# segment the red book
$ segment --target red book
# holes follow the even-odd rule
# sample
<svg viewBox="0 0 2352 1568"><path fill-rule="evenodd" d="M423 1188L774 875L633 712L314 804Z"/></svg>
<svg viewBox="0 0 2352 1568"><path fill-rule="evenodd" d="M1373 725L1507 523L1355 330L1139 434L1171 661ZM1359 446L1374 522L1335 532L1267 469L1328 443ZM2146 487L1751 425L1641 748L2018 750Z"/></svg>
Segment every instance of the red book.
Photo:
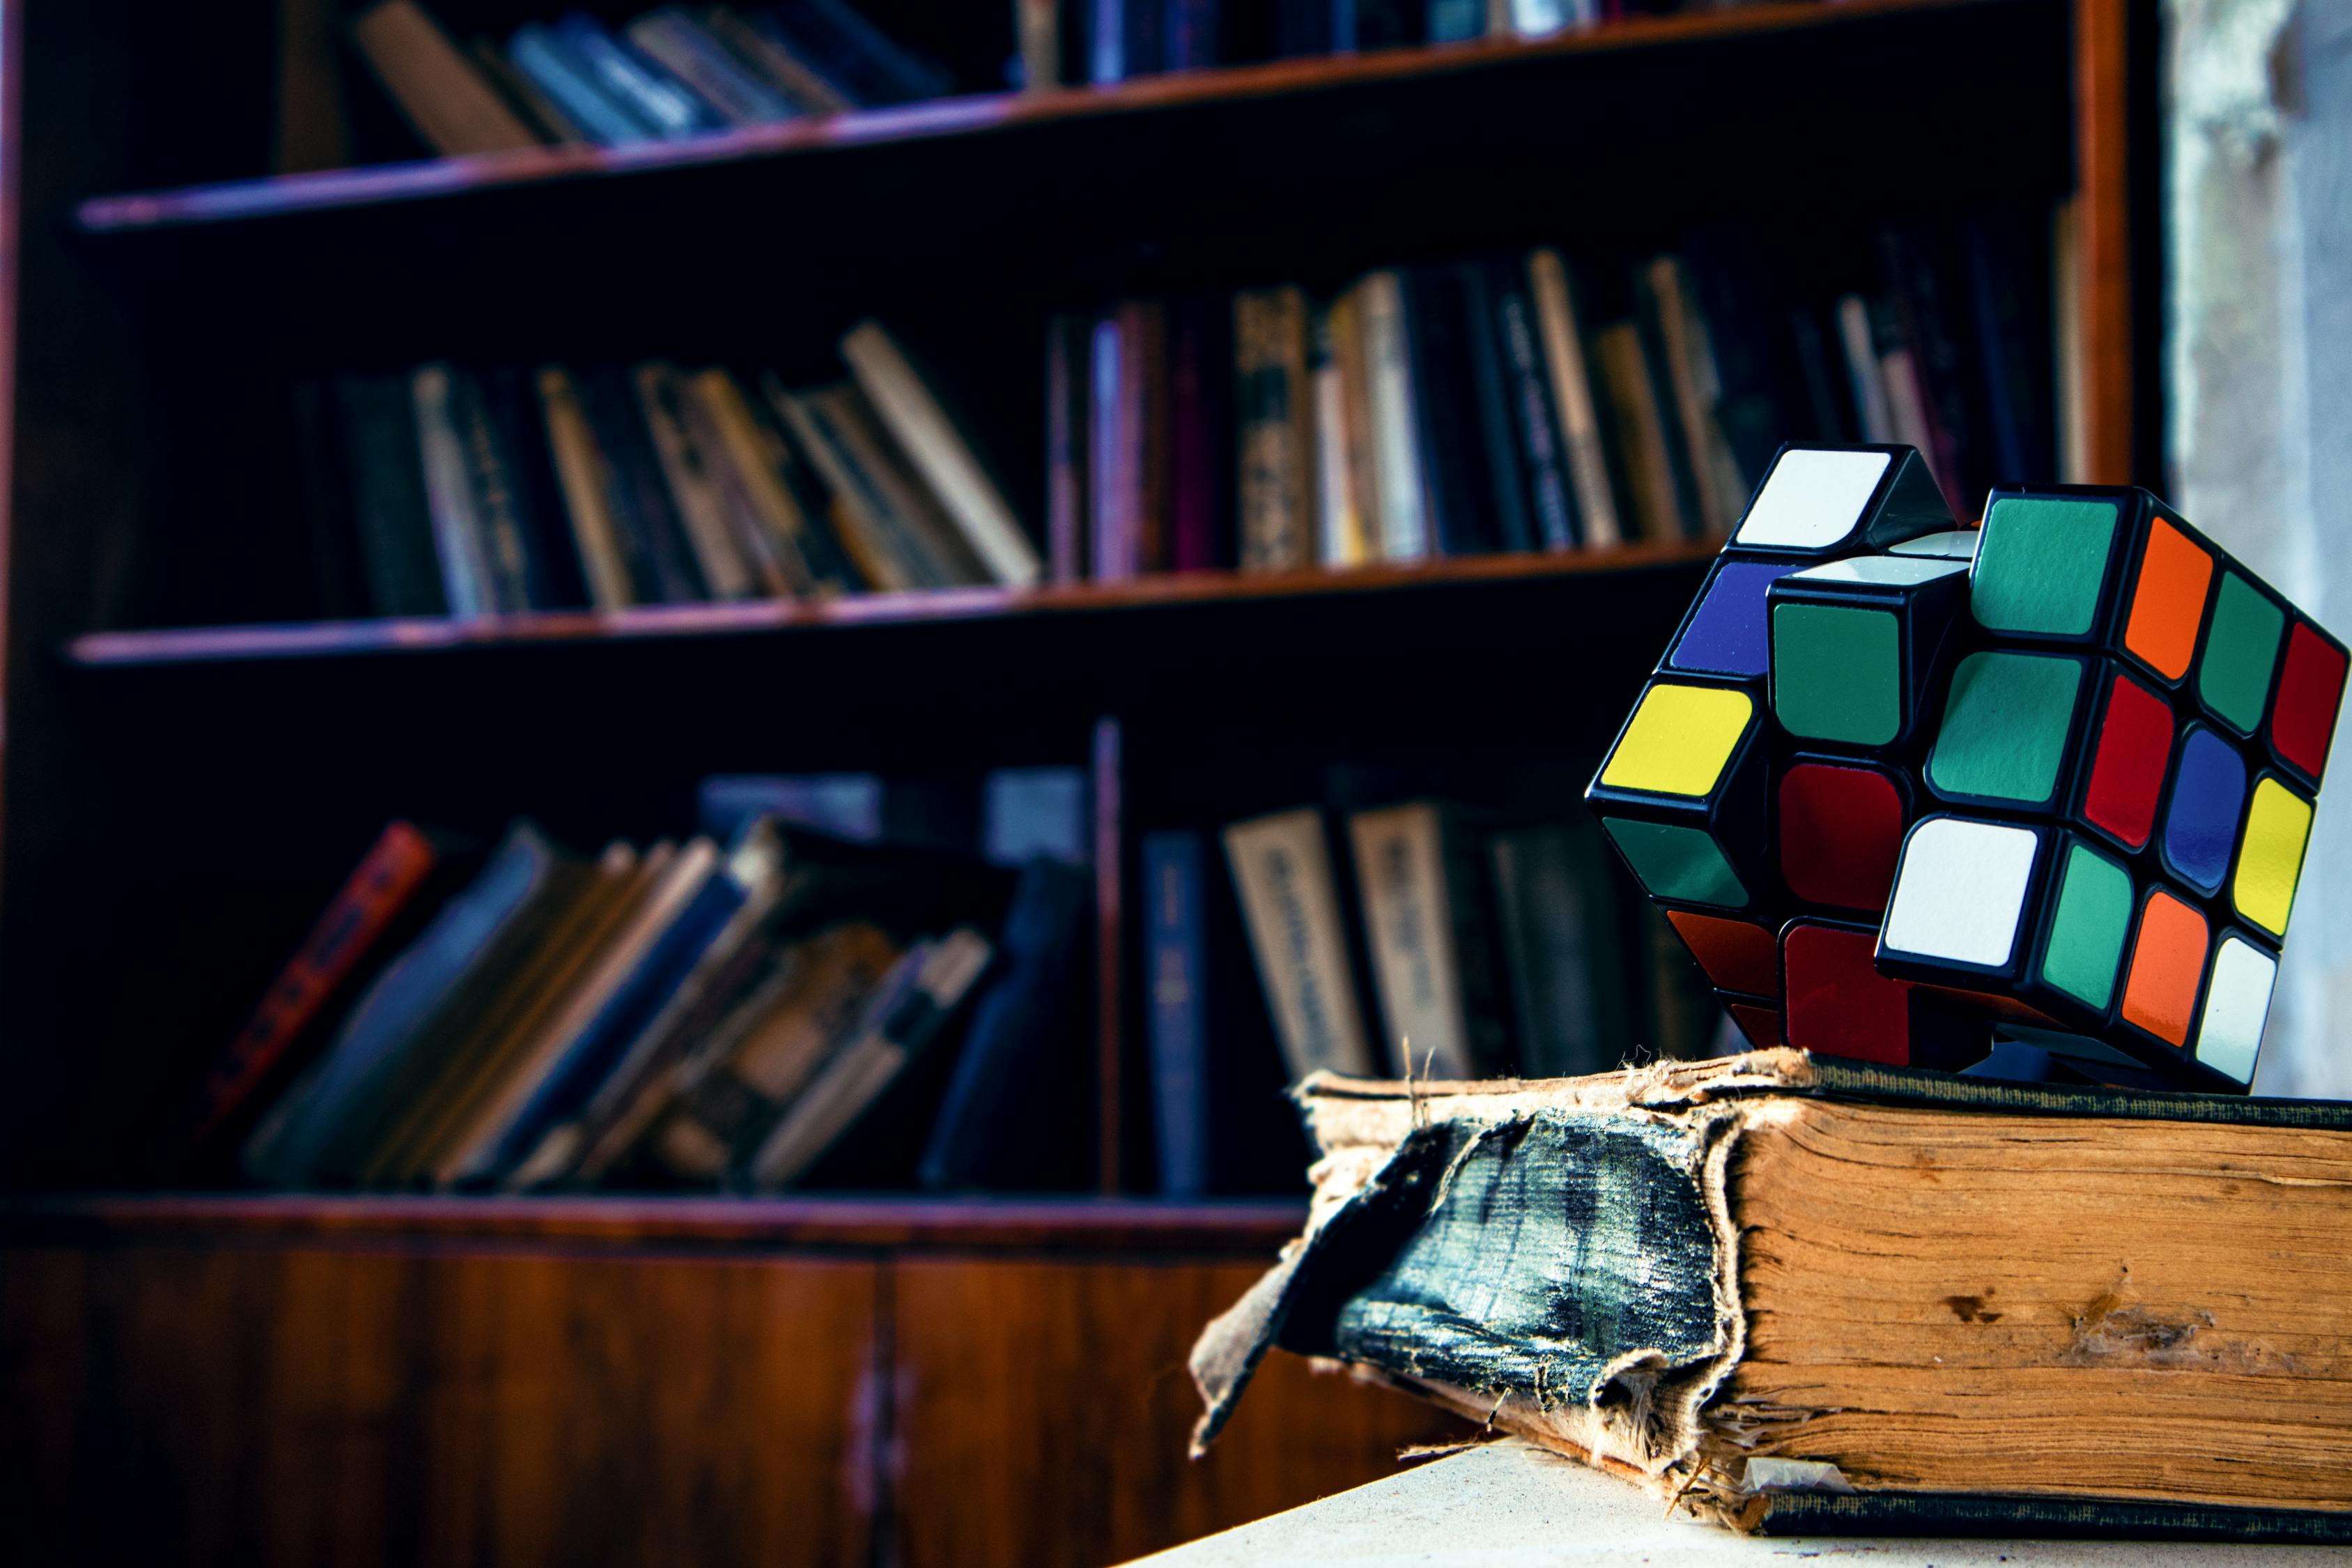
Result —
<svg viewBox="0 0 2352 1568"><path fill-rule="evenodd" d="M388 825L325 910L201 1086L193 1115L192 1142L205 1142L250 1105L264 1084L282 1081L299 1048L316 1047L332 1004L349 995L356 981L392 950L391 935L414 922L404 920L446 857L443 848L410 823L396 820Z"/></svg>

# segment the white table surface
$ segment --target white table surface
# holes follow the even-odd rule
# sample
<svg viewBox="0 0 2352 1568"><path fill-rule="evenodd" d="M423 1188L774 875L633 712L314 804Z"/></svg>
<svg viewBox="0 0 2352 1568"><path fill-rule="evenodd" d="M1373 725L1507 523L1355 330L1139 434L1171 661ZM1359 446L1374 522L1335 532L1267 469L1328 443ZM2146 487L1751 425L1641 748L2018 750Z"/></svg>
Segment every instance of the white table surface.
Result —
<svg viewBox="0 0 2352 1568"><path fill-rule="evenodd" d="M1659 1499L1639 1488L1539 1450L1513 1444L1484 1447L1402 1470L1392 1477L1143 1560L1153 1568L1276 1568L1294 1564L1345 1564L1361 1568L1570 1568L1603 1563L1667 1568L1723 1563L1854 1565L1860 1568L2190 1568L2202 1564L2243 1568L2352 1561L2352 1548L2199 1544L2183 1542L1746 1537L1681 1516L1664 1517Z"/></svg>

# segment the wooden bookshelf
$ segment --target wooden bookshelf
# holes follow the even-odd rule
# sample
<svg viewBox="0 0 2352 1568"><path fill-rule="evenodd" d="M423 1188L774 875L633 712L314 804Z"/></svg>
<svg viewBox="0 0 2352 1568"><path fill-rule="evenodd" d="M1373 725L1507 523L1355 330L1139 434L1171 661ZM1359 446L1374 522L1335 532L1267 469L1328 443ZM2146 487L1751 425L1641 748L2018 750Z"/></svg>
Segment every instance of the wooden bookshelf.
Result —
<svg viewBox="0 0 2352 1568"><path fill-rule="evenodd" d="M324 0L173 8L32 0L0 13L0 564L6 581L0 806L0 1399L20 1420L0 1501L52 1557L90 1527L117 1555L159 1561L621 1561L658 1549L715 1560L1089 1563L1140 1552L1371 1478L1400 1445L1450 1431L1394 1397L1274 1368L1216 1458L1184 1463L1184 1349L1298 1225L1298 1199L1193 1205L1150 1200L1132 858L1140 831L1294 803L1335 757L1574 772L1605 744L1714 548L1682 543L1366 569L445 621L335 619L320 609L289 389L337 370L665 354L761 360L799 374L860 314L912 319L984 400L1017 510L1039 513L1044 313L1127 293L1339 280L1368 265L1503 250L1579 233L1665 246L1697 215L1786 226L1926 216L1993 198L2073 203L2084 478L2160 478L2153 0L1776 0L1555 38L1230 68L1096 89L981 95L626 153L551 151L273 174L280 18ZM183 1193L154 1146L170 1092L243 1012L364 832L396 812L482 827L524 809L588 832L670 833L702 773L963 770L1044 763L1085 768L1094 793L1097 1195L433 1198Z"/></svg>
<svg viewBox="0 0 2352 1568"><path fill-rule="evenodd" d="M817 636L861 629L1035 619L1051 625L1077 649L1107 617L1181 617L1230 633L1236 614L1276 618L1294 614L1297 600L1361 601L1338 612L1371 620L1406 605L1478 593L1487 584L1515 584L1568 601L1622 591L1624 575L1667 570L1678 584L1719 547L1709 541L1618 546L1551 554L1513 554L1339 569L1269 573L1202 572L1147 576L1125 583L856 595L814 601L765 600L635 608L614 612L553 612L467 620L438 617L88 633L71 639L65 651L71 663L89 669L376 656L595 642Z"/></svg>

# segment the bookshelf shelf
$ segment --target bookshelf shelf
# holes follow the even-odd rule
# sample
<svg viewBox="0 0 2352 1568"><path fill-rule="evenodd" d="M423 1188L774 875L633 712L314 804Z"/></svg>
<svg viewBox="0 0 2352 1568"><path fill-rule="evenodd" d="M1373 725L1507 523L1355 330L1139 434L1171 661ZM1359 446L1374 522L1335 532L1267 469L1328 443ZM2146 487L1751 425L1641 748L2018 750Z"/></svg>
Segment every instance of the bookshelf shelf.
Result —
<svg viewBox="0 0 2352 1568"><path fill-rule="evenodd" d="M92 668L406 655L512 647L703 639L1024 619L1078 623L1160 611L1197 618L1302 599L1362 600L1373 614L1401 599L1433 599L1490 584L1549 585L1573 596L1625 575L1704 562L1717 547L1713 542L1675 542L1553 554L1497 555L1360 568L1244 574L1226 572L1156 575L1118 584L858 595L817 602L762 601L653 607L617 612L545 613L469 620L402 619L89 633L73 639L66 651L73 664Z"/></svg>
<svg viewBox="0 0 2352 1568"><path fill-rule="evenodd" d="M232 299L351 340L388 310L401 326L498 306L497 331L524 338L541 310L578 329L572 274L775 283L786 277L811 309L842 296L898 297L905 279L977 264L992 291L1045 297L1098 284L1106 270L1234 275L1273 249L1320 247L1352 264L1400 244L1401 224L1458 251L1465 233L1549 226L1561 216L1553 201L1526 201L1527 180L1575 168L1575 209L1671 221L1697 195L1831 211L1865 184L1920 206L2064 189L2070 98L2067 0L1849 0L1849 4L1786 3L1620 23L1557 39L1404 49L1175 74L1108 87L972 96L626 151L547 149L89 196L70 216L79 237L141 295ZM1842 170L1838 187L1784 179L1789 167L1827 157ZM807 235L858 235L855 270ZM2002 113L1979 112L1985 82L1999 81ZM691 301L671 299L670 317L692 316Z"/></svg>
<svg viewBox="0 0 2352 1568"><path fill-rule="evenodd" d="M552 148L211 184L168 191L95 196L79 204L75 222L87 235L120 236L377 205L406 205L528 185L619 180L684 169L786 163L869 149L1031 130L1089 136L1113 120L1213 111L1249 101L1445 82L1488 91L1559 65L1659 51L1688 51L1780 36L1833 49L1906 33L1948 35L1988 48L2039 32L2062 8L2054 0L1786 0L1714 13L1634 18L1556 37L1392 49L1361 55L1302 58L1145 78L1112 86L964 96L898 108L854 112L634 149Z"/></svg>
<svg viewBox="0 0 2352 1568"><path fill-rule="evenodd" d="M1306 1207L1287 1200L1174 1202L1035 1199L909 1200L881 1197L425 1197L296 1194L99 1194L19 1200L0 1206L0 1238L10 1244L139 1239L360 1245L408 1241L426 1245L528 1243L582 1248L818 1249L1041 1253L1233 1254L1273 1251L1299 1231Z"/></svg>

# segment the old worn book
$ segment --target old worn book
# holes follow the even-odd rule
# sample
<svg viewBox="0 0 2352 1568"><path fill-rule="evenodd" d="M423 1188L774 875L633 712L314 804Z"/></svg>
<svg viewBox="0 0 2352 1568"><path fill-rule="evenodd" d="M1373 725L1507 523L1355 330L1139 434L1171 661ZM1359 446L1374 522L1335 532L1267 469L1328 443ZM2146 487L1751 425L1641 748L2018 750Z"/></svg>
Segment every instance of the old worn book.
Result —
<svg viewBox="0 0 2352 1568"><path fill-rule="evenodd" d="M1192 1364L1208 1406L1195 1440L1213 1439L1267 1347L1333 1359L1629 1479L1733 1528L1791 1533L2103 1533L2352 1542L2352 1307L2337 1286L2352 1236L2352 1105L2006 1083L1834 1060L1783 1049L1582 1079L1402 1085L1311 1079L1298 1095L1323 1156L1306 1236L1196 1345Z"/></svg>

